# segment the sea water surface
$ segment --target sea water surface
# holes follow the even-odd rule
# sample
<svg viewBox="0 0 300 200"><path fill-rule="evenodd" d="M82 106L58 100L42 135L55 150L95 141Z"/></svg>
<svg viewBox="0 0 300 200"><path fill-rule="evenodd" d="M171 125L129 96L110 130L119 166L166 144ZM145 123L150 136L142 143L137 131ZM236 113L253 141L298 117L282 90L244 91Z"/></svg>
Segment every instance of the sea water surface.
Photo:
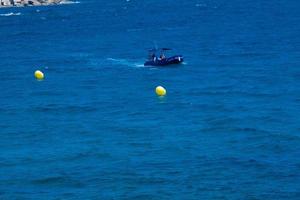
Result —
<svg viewBox="0 0 300 200"><path fill-rule="evenodd" d="M87 199L136 199L141 200L160 199L196 200L201 199L242 200L284 199L295 200L300 199L300 18L300 1L220 0L115 0L111 1L97 0L82 0L75 4L56 6L0 9L0 200L20 200L33 199L46 200ZM142 67L147 55L146 49L154 47L168 47L174 50L167 55L181 54L186 58L183 65L165 68ZM167 96L158 99L153 89L160 84L167 89ZM33 74L36 69L42 70L46 76L43 81L36 81Z"/></svg>

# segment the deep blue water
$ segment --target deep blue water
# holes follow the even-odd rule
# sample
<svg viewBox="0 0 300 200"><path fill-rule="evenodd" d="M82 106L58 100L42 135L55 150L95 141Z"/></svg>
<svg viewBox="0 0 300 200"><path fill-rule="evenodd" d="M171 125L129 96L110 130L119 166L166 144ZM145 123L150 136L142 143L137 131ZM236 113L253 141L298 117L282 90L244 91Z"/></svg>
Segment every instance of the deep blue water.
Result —
<svg viewBox="0 0 300 200"><path fill-rule="evenodd" d="M111 1L83 0L79 3L61 6L0 9L0 200L33 199L45 200L86 199L136 199L140 200L157 199L176 199L180 200L217 199L231 200L300 199L300 11L300 1L222 0L191 0L187 1L171 0L117 0ZM165 68L144 68L143 63L147 55L146 49L153 46L174 48L171 54L184 54L185 64L177 67ZM157 85L163 85L169 93L165 98L158 98L153 91ZM46 77L44 81L36 81L32 74L38 69L42 70Z"/></svg>

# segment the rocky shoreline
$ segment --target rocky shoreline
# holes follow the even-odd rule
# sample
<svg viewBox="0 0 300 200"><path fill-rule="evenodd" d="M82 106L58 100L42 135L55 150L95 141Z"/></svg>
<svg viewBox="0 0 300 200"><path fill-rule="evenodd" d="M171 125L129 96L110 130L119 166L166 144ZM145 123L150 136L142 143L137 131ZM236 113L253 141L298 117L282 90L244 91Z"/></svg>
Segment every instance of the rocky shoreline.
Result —
<svg viewBox="0 0 300 200"><path fill-rule="evenodd" d="M0 8L7 7L16 7L33 6L51 5L53 5L60 4L70 2L66 0L0 0Z"/></svg>

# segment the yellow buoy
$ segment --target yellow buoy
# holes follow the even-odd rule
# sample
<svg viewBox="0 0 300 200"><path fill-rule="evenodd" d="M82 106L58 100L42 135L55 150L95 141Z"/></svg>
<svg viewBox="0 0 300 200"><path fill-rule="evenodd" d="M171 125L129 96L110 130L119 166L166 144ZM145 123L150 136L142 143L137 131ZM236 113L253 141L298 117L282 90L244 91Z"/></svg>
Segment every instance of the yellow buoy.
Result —
<svg viewBox="0 0 300 200"><path fill-rule="evenodd" d="M44 79L44 75L43 72L39 71L41 70L36 70L34 74L35 78L39 80L40 80Z"/></svg>
<svg viewBox="0 0 300 200"><path fill-rule="evenodd" d="M165 96L166 94L167 93L165 88L161 86L157 86L155 91L158 96Z"/></svg>

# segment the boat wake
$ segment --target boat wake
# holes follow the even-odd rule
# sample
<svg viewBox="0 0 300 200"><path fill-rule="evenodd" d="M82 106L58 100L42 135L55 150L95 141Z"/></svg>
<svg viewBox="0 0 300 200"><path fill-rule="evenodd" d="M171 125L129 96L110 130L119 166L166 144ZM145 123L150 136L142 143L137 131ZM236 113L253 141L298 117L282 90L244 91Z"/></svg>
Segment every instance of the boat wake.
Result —
<svg viewBox="0 0 300 200"><path fill-rule="evenodd" d="M106 60L111 63L117 65L119 65L126 66L139 68L140 67L144 67L144 64L141 62L135 60L119 59L111 58L107 58Z"/></svg>
<svg viewBox="0 0 300 200"><path fill-rule="evenodd" d="M63 1L59 4L77 4L81 2L79 1L71 1L67 0L69 1Z"/></svg>

